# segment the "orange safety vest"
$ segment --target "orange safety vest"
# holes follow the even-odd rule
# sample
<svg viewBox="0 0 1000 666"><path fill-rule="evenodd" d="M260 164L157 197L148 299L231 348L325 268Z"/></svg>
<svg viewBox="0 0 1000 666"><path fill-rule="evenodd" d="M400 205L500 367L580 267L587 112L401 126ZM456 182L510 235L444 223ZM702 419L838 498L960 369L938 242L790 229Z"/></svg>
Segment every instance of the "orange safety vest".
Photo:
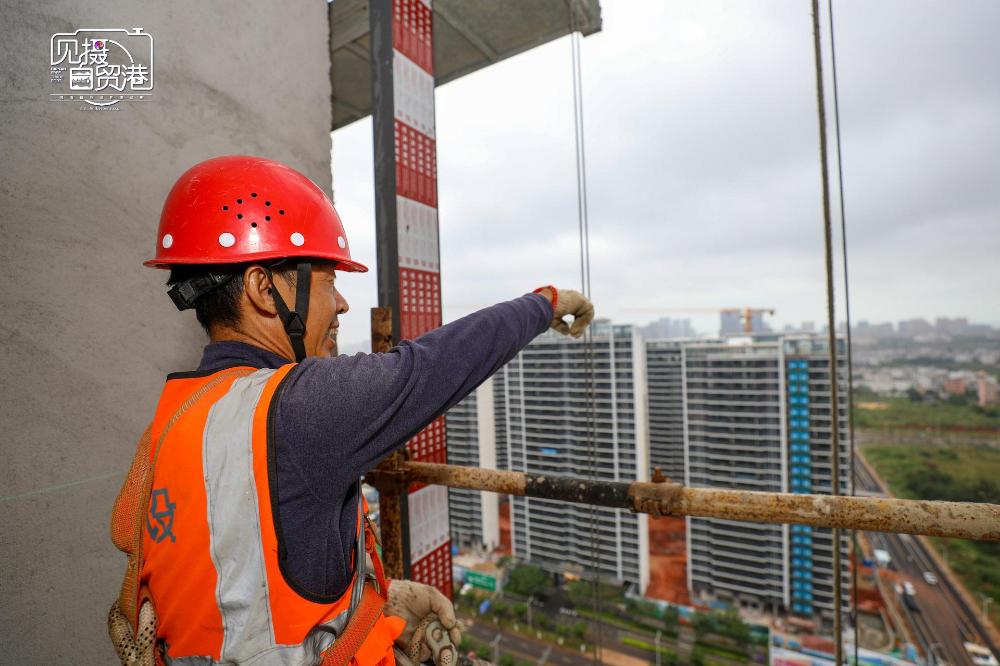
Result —
<svg viewBox="0 0 1000 666"><path fill-rule="evenodd" d="M367 550L375 566L383 599L387 590L372 531L367 529L367 502L359 503L357 561L353 583L340 598L324 603L305 598L283 574L275 525L276 508L271 504L276 462L267 456L271 408L276 389L295 363L276 369L225 369L206 375L179 373L168 378L148 434L148 453L141 448L132 467L148 465L152 473L138 568L136 611L146 598L152 600L157 616L157 639L163 643L166 663L197 664L310 664L329 663L335 636L352 637L352 665L394 664L393 643L406 624L402 619L381 614L381 605L367 605L371 583L357 573ZM363 596L364 631L343 633L352 610L357 608ZM117 504L112 533L118 528L120 508Z"/></svg>

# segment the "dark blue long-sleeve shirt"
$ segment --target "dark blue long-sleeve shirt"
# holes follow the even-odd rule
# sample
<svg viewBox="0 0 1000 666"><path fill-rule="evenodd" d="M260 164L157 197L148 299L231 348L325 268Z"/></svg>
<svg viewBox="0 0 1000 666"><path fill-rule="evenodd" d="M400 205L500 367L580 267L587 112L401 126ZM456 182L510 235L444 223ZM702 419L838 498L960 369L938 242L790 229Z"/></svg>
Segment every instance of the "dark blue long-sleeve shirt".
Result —
<svg viewBox="0 0 1000 666"><path fill-rule="evenodd" d="M550 303L539 295L532 294L481 310L411 340L404 341L387 353L307 358L289 373L276 392L272 443L277 474L272 499L276 508L276 529L288 555L282 568L292 586L316 601L336 599L346 591L353 574L351 563L356 540L358 478L477 387L548 327L553 315ZM199 372L238 365L276 369L291 361L264 349L238 342L226 341L206 345Z"/></svg>

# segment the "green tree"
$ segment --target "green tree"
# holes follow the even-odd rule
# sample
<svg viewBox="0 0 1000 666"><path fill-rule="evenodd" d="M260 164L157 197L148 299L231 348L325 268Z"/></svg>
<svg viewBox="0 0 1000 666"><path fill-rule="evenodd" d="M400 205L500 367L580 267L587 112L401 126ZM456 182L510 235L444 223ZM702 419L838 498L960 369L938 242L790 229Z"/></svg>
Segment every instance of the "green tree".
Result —
<svg viewBox="0 0 1000 666"><path fill-rule="evenodd" d="M581 580L572 581L566 585L565 590L567 595L572 603L576 606L581 606L588 607L592 602L592 588L589 582Z"/></svg>
<svg viewBox="0 0 1000 666"><path fill-rule="evenodd" d="M715 633L717 629L715 619L711 614L697 611L692 616L691 624L698 639L710 633Z"/></svg>
<svg viewBox="0 0 1000 666"><path fill-rule="evenodd" d="M730 609L716 616L716 622L718 629L718 633L731 638L739 644L744 646L749 644L751 638L749 626L744 623L735 609Z"/></svg>
<svg viewBox="0 0 1000 666"><path fill-rule="evenodd" d="M515 658L507 654L503 654L500 658L499 662L500 666L515 666L516 662Z"/></svg>
<svg viewBox="0 0 1000 666"><path fill-rule="evenodd" d="M645 600L629 598L625 600L625 606L627 611L634 614L639 614L655 618L659 617L658 609L656 604Z"/></svg>
<svg viewBox="0 0 1000 666"><path fill-rule="evenodd" d="M665 609L663 619L664 629L670 633L676 632L679 619L679 611L677 607L669 604Z"/></svg>
<svg viewBox="0 0 1000 666"><path fill-rule="evenodd" d="M502 601L493 601L490 610L496 617L503 619L508 617L511 612L511 607L506 603Z"/></svg>
<svg viewBox="0 0 1000 666"><path fill-rule="evenodd" d="M529 565L518 565L511 573L508 581L506 587L508 591L525 596L537 595L545 591L548 580L547 576L543 570L537 567Z"/></svg>

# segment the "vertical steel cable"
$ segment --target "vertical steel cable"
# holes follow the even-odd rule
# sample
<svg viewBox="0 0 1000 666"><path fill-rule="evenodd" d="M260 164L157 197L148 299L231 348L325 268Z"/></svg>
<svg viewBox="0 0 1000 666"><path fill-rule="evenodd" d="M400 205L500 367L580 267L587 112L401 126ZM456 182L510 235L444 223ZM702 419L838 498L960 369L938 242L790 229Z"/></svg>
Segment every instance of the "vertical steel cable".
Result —
<svg viewBox="0 0 1000 666"><path fill-rule="evenodd" d="M827 139L818 0L811 0L818 118L820 141L820 150L826 283L828 339L828 365L830 389L831 470L832 482L831 495L840 495L839 416L838 375L834 289L834 276L832 250L832 225L831 221ZM842 586L840 528L834 528L832 549L834 573L833 592L835 663L839 666L843 663L842 609Z"/></svg>
<svg viewBox="0 0 1000 666"><path fill-rule="evenodd" d="M575 144L577 199L580 251L580 268L581 290L586 297L591 299L590 252L583 109L580 35L573 2L568 2L569 14L574 114L574 140ZM596 438L596 385L592 327L587 327L584 336L586 367L588 386L588 410L587 417L588 461L591 480L597 481ZM597 507L590 505L590 531L592 578L592 604L595 615L594 626L596 639L594 647L594 663L601 661L602 635L600 619L599 557L597 527Z"/></svg>
<svg viewBox="0 0 1000 666"><path fill-rule="evenodd" d="M853 386L853 352L851 327L852 323L850 301L845 202L842 155L838 83L833 6L833 0L828 0L829 23L835 135L837 158L838 185L843 267L843 280L845 307L847 372L848 376L847 393L848 400L849 466L850 477L849 484L849 492L852 496L856 494L855 483L855 424ZM854 559L851 569L851 617L854 640L854 663L858 663L859 635L857 612L857 559L859 550L857 530L851 530L852 555Z"/></svg>

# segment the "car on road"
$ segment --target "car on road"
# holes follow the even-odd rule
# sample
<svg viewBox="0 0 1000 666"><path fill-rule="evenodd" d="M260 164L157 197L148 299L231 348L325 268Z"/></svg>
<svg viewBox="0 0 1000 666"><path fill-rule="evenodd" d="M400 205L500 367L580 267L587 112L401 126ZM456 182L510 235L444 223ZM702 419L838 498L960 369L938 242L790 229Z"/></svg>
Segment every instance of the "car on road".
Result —
<svg viewBox="0 0 1000 666"><path fill-rule="evenodd" d="M923 577L926 583L930 585L936 585L938 581L937 577L933 573L929 571L923 571Z"/></svg>
<svg viewBox="0 0 1000 666"><path fill-rule="evenodd" d="M912 582L908 581L904 581L903 585L906 595L911 596L916 596L916 590Z"/></svg>

